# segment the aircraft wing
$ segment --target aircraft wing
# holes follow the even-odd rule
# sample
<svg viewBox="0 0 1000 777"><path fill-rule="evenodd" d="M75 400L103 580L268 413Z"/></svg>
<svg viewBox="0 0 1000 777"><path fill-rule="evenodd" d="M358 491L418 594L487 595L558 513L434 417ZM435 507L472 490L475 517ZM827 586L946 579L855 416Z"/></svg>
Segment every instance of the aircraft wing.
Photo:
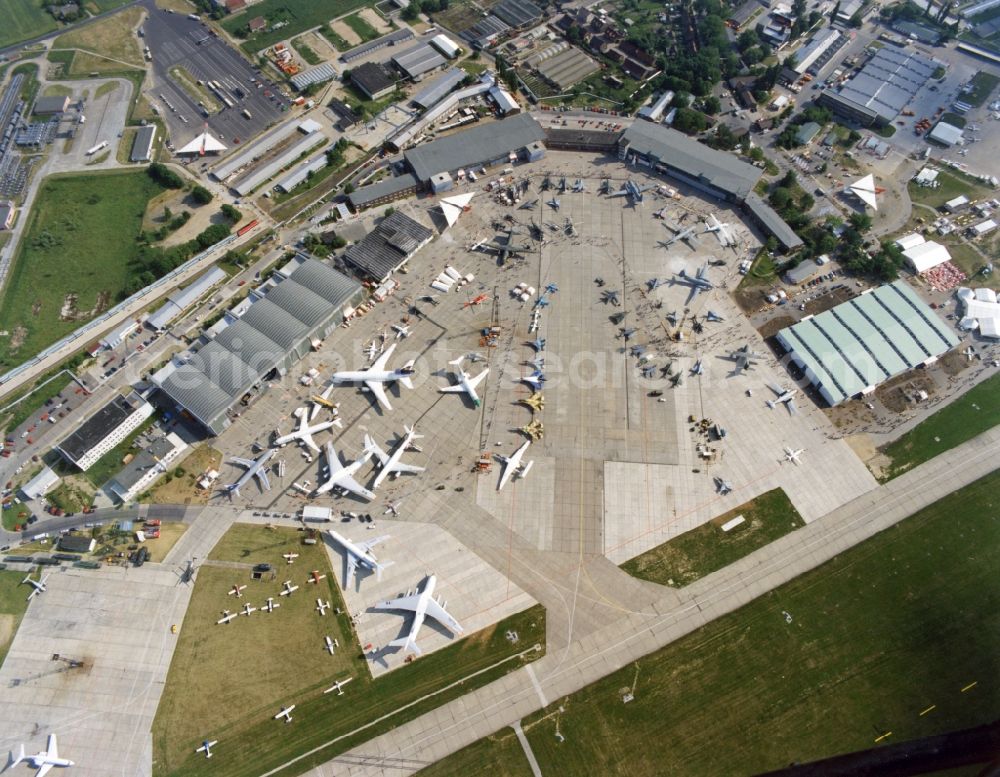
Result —
<svg viewBox="0 0 1000 777"><path fill-rule="evenodd" d="M237 457L232 457L229 461L234 464L245 467L245 468L249 469L254 466L255 462L251 460L246 459Z"/></svg>
<svg viewBox="0 0 1000 777"><path fill-rule="evenodd" d="M254 474L255 477L258 478L260 484L264 491L270 491L270 485L267 476L266 471L264 467L260 467Z"/></svg>
<svg viewBox="0 0 1000 777"><path fill-rule="evenodd" d="M458 622L439 604L434 599L429 599L426 608L426 613L455 633L462 633L464 630Z"/></svg>
<svg viewBox="0 0 1000 777"><path fill-rule="evenodd" d="M36 777L43 777L53 768L53 764L49 763L46 763L41 765L35 776Z"/></svg>
<svg viewBox="0 0 1000 777"><path fill-rule="evenodd" d="M373 453L379 461L380 465L384 465L390 459L387 453L379 447L369 434L365 434L365 449Z"/></svg>
<svg viewBox="0 0 1000 777"><path fill-rule="evenodd" d="M414 473L423 472L425 468L414 465L407 464L397 461L395 464L391 465L390 472L403 473Z"/></svg>
<svg viewBox="0 0 1000 777"><path fill-rule="evenodd" d="M351 579L353 579L356 573L357 563L357 558L348 550L346 554L346 573L344 586L345 590L349 584Z"/></svg>
<svg viewBox="0 0 1000 777"><path fill-rule="evenodd" d="M387 410L391 410L392 408L385 391L384 384L379 381L365 381L366 385L376 398L378 404Z"/></svg>
<svg viewBox="0 0 1000 777"><path fill-rule="evenodd" d="M351 476L346 474L341 474L334 482L335 486L349 491L370 501L374 499L374 494L359 483Z"/></svg>
<svg viewBox="0 0 1000 777"><path fill-rule="evenodd" d="M460 384L455 384L444 387L440 387L439 390L440 393L461 393L466 391L465 387Z"/></svg>
<svg viewBox="0 0 1000 777"><path fill-rule="evenodd" d="M626 196L628 193L626 189L623 188L608 195L611 198Z"/></svg>
<svg viewBox="0 0 1000 777"><path fill-rule="evenodd" d="M777 395L779 396L785 392L781 387L774 383L767 383L766 385Z"/></svg>
<svg viewBox="0 0 1000 777"><path fill-rule="evenodd" d="M390 535L383 535L365 542L357 543L358 547L362 548L366 553L370 553L374 547L390 538Z"/></svg>
<svg viewBox="0 0 1000 777"><path fill-rule="evenodd" d="M386 365L396 346L394 342L382 353L370 367L371 371L382 371L386 369Z"/></svg>
<svg viewBox="0 0 1000 777"><path fill-rule="evenodd" d="M795 400L790 399L786 404L788 408L789 413L793 415L797 413L798 409L794 401Z"/></svg>
<svg viewBox="0 0 1000 777"><path fill-rule="evenodd" d="M420 595L411 595L396 598L396 599L382 601L373 605L373 609L380 610L406 610L416 612L418 608L420 599Z"/></svg>
<svg viewBox="0 0 1000 777"><path fill-rule="evenodd" d="M46 751L48 756L52 758L58 758L57 738L55 733L51 733L48 738Z"/></svg>

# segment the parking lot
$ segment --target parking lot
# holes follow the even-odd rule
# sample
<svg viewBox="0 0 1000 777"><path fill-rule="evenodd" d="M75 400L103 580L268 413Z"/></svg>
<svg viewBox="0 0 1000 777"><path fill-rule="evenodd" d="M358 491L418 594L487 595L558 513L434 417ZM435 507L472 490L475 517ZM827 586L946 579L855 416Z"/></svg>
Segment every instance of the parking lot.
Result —
<svg viewBox="0 0 1000 777"><path fill-rule="evenodd" d="M237 143L250 139L279 120L290 104L274 84L265 78L259 89L262 75L235 50L218 37L213 36L207 26L180 13L171 13L157 8L153 0L143 2L149 14L144 25L145 45L149 46L152 56L150 99L159 109L169 128L171 141L175 147L181 147L203 131L206 122L210 131L231 148ZM201 107L170 75L170 68L181 66L196 79L217 81L234 104L232 108L224 106L219 112L205 116Z"/></svg>

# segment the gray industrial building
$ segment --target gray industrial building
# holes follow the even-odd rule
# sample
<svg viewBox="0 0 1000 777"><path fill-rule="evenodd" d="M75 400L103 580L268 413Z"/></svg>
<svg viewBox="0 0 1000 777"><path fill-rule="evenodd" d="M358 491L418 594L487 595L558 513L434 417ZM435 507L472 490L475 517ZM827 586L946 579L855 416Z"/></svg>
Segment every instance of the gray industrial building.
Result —
<svg viewBox="0 0 1000 777"><path fill-rule="evenodd" d="M317 130L313 130L306 133L304 137L296 138L277 155L248 170L232 184L232 188L241 196L248 195L304 154L312 150L317 146L326 142L327 138L323 133ZM305 121L300 126L300 130L304 131Z"/></svg>
<svg viewBox="0 0 1000 777"><path fill-rule="evenodd" d="M502 121L481 124L471 129L421 145L404 152L404 158L419 182L424 185L430 185L433 176L443 173L450 175L460 169L483 167L509 163L512 158L524 157L532 162L545 156L542 144L545 134L541 126L528 114L520 114Z"/></svg>
<svg viewBox="0 0 1000 777"><path fill-rule="evenodd" d="M446 65L446 60L436 49L426 43L420 43L393 56L391 60L398 70L411 80L418 81L426 74Z"/></svg>
<svg viewBox="0 0 1000 777"><path fill-rule="evenodd" d="M347 196L351 206L355 211L400 199L416 192L418 184L417 178L409 173L404 174L384 179L376 183L358 188Z"/></svg>
<svg viewBox="0 0 1000 777"><path fill-rule="evenodd" d="M328 162L325 152L312 159L302 162L299 166L290 171L282 178L276 182L275 188L285 192L289 192L297 186L304 182L311 175L326 167Z"/></svg>
<svg viewBox="0 0 1000 777"><path fill-rule="evenodd" d="M464 80L467 73L460 68L455 67L450 69L441 76L425 86L410 99L413 104L425 110L432 107L446 96Z"/></svg>
<svg viewBox="0 0 1000 777"><path fill-rule="evenodd" d="M143 397L134 391L126 396L116 396L92 415L56 447L63 457L83 471L88 469L101 458L120 444L153 413L153 408Z"/></svg>
<svg viewBox="0 0 1000 777"><path fill-rule="evenodd" d="M500 19L511 27L518 28L536 24L542 17L542 10L529 0L501 0L501 2L490 9L492 14Z"/></svg>
<svg viewBox="0 0 1000 777"><path fill-rule="evenodd" d="M753 223L759 227L765 234L772 236L776 239L781 252L786 253L802 247L803 241L770 205L755 193L751 192L746 197L743 203L743 211Z"/></svg>
<svg viewBox="0 0 1000 777"><path fill-rule="evenodd" d="M915 293L904 281L897 281L864 293L827 311L807 318L777 333L777 340L831 407L855 396L871 393L880 384L910 369L933 363L940 356L957 345L959 340L946 324Z"/></svg>
<svg viewBox="0 0 1000 777"><path fill-rule="evenodd" d="M341 55L341 60L346 63L356 60L384 47L395 45L399 43L414 38L414 33L410 28L404 27L351 49Z"/></svg>
<svg viewBox="0 0 1000 777"><path fill-rule="evenodd" d="M354 85L366 95L369 99L376 100L393 92L395 88L395 82L385 71L381 65L371 62L367 62L350 71L350 79Z"/></svg>
<svg viewBox="0 0 1000 777"><path fill-rule="evenodd" d="M153 146L156 135L156 125L150 124L139 128L136 134L132 146L130 156L130 161L134 163L151 161Z"/></svg>
<svg viewBox="0 0 1000 777"><path fill-rule="evenodd" d="M172 402L189 413L212 434L218 434L229 425L232 409L246 395L256 390L271 373L283 374L312 347L313 340L322 340L339 325L346 310L358 304L365 293L359 283L328 266L304 254L298 254L292 261L277 271L268 284L252 293L253 301L241 317L232 321L213 339L181 362L173 361L153 376L153 381Z"/></svg>
<svg viewBox="0 0 1000 777"><path fill-rule="evenodd" d="M64 112L68 110L70 103L70 99L67 95L57 96L41 97L37 98L32 109L32 113L36 115L52 115Z"/></svg>
<svg viewBox="0 0 1000 777"><path fill-rule="evenodd" d="M916 53L891 47L885 47L878 50L864 66L859 73L845 83L839 91L828 89L821 92L816 102L839 114L867 126L874 124L881 126L891 123L913 98L917 92L931 77L939 65L934 60Z"/></svg>
<svg viewBox="0 0 1000 777"><path fill-rule="evenodd" d="M291 83L296 90L300 91L313 84L326 82L337 78L337 73L329 63L324 63L292 76Z"/></svg>
<svg viewBox="0 0 1000 777"><path fill-rule="evenodd" d="M164 304L147 318L144 324L155 331L160 331L164 329L184 311L208 291L214 285L223 281L228 277L220 267L213 267L186 287L171 293Z"/></svg>
<svg viewBox="0 0 1000 777"><path fill-rule="evenodd" d="M619 141L619 157L624 160L634 159L639 163L676 178L713 196L732 202L741 202L745 200L762 174L762 170L740 160L730 153L714 150L675 130L648 122L634 122L622 135Z"/></svg>
<svg viewBox="0 0 1000 777"><path fill-rule="evenodd" d="M360 241L347 249L344 255L344 261L364 277L380 282L385 280L408 261L410 257L431 240L433 236L432 231L399 211L395 211L378 223L373 230Z"/></svg>

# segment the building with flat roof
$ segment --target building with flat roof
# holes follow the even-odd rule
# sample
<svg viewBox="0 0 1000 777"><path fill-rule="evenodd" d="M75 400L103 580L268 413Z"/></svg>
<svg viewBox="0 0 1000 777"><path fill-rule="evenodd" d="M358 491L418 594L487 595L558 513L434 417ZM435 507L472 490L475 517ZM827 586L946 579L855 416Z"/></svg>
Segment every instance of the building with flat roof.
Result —
<svg viewBox="0 0 1000 777"><path fill-rule="evenodd" d="M350 70L350 78L353 84L366 95L369 99L376 100L393 92L395 88L395 81L389 77L382 66L373 62L368 62Z"/></svg>
<svg viewBox="0 0 1000 777"><path fill-rule="evenodd" d="M340 58L344 63L349 63L387 46L393 46L399 43L412 39L414 35L413 31L408 27L403 27L380 37L362 44L343 53Z"/></svg>
<svg viewBox="0 0 1000 777"><path fill-rule="evenodd" d="M405 173L400 175L384 179L376 183L358 188L348 195L348 201L355 211L394 201L410 195L416 192L418 184L417 180L411 173Z"/></svg>
<svg viewBox="0 0 1000 777"><path fill-rule="evenodd" d="M963 129L959 127L943 121L939 121L931 130L927 135L928 139L932 140L947 146L961 144L963 140Z"/></svg>
<svg viewBox="0 0 1000 777"><path fill-rule="evenodd" d="M830 89L823 90L817 99L818 103L841 115L867 126L874 124L881 126L891 123L930 78L939 65L935 60L910 51L887 47L883 47L877 51L854 77L849 80L837 91Z"/></svg>
<svg viewBox="0 0 1000 777"><path fill-rule="evenodd" d="M448 70L442 75L426 85L411 97L411 103L425 110L430 108L442 100L465 79L467 73L460 68L455 67Z"/></svg>
<svg viewBox="0 0 1000 777"><path fill-rule="evenodd" d="M250 400L270 375L284 375L316 342L326 338L361 301L365 291L356 281L305 254L297 254L289 263L278 269L267 283L252 292L246 303L229 312L212 329L214 336L194 352L179 355L151 377L152 381L175 406L186 411L212 434L218 434L229 425L234 406Z"/></svg>
<svg viewBox="0 0 1000 777"><path fill-rule="evenodd" d="M16 212L16 207L13 201L9 200L0 201L0 229L10 229L13 225Z"/></svg>
<svg viewBox="0 0 1000 777"><path fill-rule="evenodd" d="M131 501L144 492L169 469L170 465L189 447L176 433L170 433L158 438L140 452L120 471L108 483L107 490L120 500L123 504Z"/></svg>
<svg viewBox="0 0 1000 777"><path fill-rule="evenodd" d="M315 158L301 162L298 166L292 169L283 177L276 182L275 188L287 193L308 179L312 175L326 167L328 163L328 160L325 153L322 153Z"/></svg>
<svg viewBox="0 0 1000 777"><path fill-rule="evenodd" d="M133 141L130 156L130 161L134 163L151 161L153 148L156 136L156 125L149 124L139 128Z"/></svg>
<svg viewBox="0 0 1000 777"><path fill-rule="evenodd" d="M812 259L805 259L786 271L784 277L784 282L791 286L800 285L808 281L817 275L821 270L821 265Z"/></svg>
<svg viewBox="0 0 1000 777"><path fill-rule="evenodd" d="M674 92L670 90L666 90L653 100L650 104L639 109L638 116L653 122L658 122L662 120L664 114L675 96Z"/></svg>
<svg viewBox="0 0 1000 777"><path fill-rule="evenodd" d="M153 407L135 391L128 395L116 397L82 423L80 427L56 446L57 450L71 463L84 472L102 457L124 441L126 437L152 415Z"/></svg>
<svg viewBox="0 0 1000 777"><path fill-rule="evenodd" d="M38 97L35 102L32 111L33 115L53 115L67 111L71 102L69 96L61 95L63 96Z"/></svg>
<svg viewBox="0 0 1000 777"><path fill-rule="evenodd" d="M162 331L174 320L199 299L213 286L224 281L228 276L220 267L213 267L187 286L168 295L166 302L146 319L145 325L155 331Z"/></svg>
<svg viewBox="0 0 1000 777"><path fill-rule="evenodd" d="M543 148L540 154L537 147L528 149L544 140L545 134L541 126L529 114L520 114L498 122L482 123L470 129L415 147L404 152L404 158L419 182L424 185L429 185L432 178L439 173L454 173L461 169L493 166L500 163L507 164L518 157L539 158L545 153Z"/></svg>
<svg viewBox="0 0 1000 777"><path fill-rule="evenodd" d="M809 72L815 73L825 65L833 54L841 47L846 40L837 29L827 28L816 33L808 44L799 49L795 55L795 63L792 68L799 75Z"/></svg>
<svg viewBox="0 0 1000 777"><path fill-rule="evenodd" d="M958 345L958 339L945 323L914 292L904 281L898 281L868 291L827 311L807 318L778 332L777 340L817 390L832 407L854 397L873 392L878 385L916 367L931 364L944 353Z"/></svg>
<svg viewBox="0 0 1000 777"><path fill-rule="evenodd" d="M90 536L69 534L61 536L58 541L58 549L63 552L84 554L92 552L97 547L96 539Z"/></svg>
<svg viewBox="0 0 1000 777"><path fill-rule="evenodd" d="M619 141L619 155L621 159L638 163L674 177L711 195L732 202L741 202L747 197L762 174L762 170L739 159L730 153L712 149L677 131L658 124L646 122L635 122L623 132Z"/></svg>
<svg viewBox="0 0 1000 777"><path fill-rule="evenodd" d="M748 216L749 220L757 226L767 235L775 238L782 253L786 253L802 248L803 241L770 205L752 191L745 199L743 205L743 212Z"/></svg>
<svg viewBox="0 0 1000 777"><path fill-rule="evenodd" d="M432 239L433 231L399 211L395 211L378 223L362 240L348 248L343 257L344 261L364 277L382 283L394 272L404 265L415 253Z"/></svg>
<svg viewBox="0 0 1000 777"><path fill-rule="evenodd" d="M903 250L904 257L915 273L925 272L943 263L950 261L951 257L947 247L934 241L926 241Z"/></svg>
<svg viewBox="0 0 1000 777"><path fill-rule="evenodd" d="M20 487L19 491L26 501L31 501L43 495L54 487L59 482L60 478L50 467L45 465L39 473L26 483Z"/></svg>

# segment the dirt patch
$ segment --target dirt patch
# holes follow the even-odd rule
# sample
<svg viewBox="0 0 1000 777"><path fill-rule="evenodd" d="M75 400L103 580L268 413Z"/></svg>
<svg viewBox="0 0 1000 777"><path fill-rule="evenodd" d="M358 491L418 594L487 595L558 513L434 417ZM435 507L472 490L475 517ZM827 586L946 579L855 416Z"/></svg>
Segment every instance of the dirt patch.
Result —
<svg viewBox="0 0 1000 777"><path fill-rule="evenodd" d="M938 364L947 376L954 376L959 374L968 368L972 363L966 355L960 351L954 350L939 358Z"/></svg>
<svg viewBox="0 0 1000 777"><path fill-rule="evenodd" d="M42 309L42 304L41 300L37 300L32 304L31 311L33 316L36 317L39 315Z"/></svg>
<svg viewBox="0 0 1000 777"><path fill-rule="evenodd" d="M763 339L771 338L781 330L797 322L793 317L785 315L786 316L779 316L770 320L757 329Z"/></svg>
<svg viewBox="0 0 1000 777"><path fill-rule="evenodd" d="M23 326L17 326L13 331L9 347L12 352L17 350L24 342L28 334L27 328Z"/></svg>
<svg viewBox="0 0 1000 777"><path fill-rule="evenodd" d="M143 501L164 504L207 504L212 494L212 490L203 490L197 487L197 480L207 471L211 469L218 471L222 461L222 453L205 445L195 450L182 460L171 472L172 476L169 482L165 476L160 479L148 495L143 495ZM183 474L177 475L179 469Z"/></svg>
<svg viewBox="0 0 1000 777"><path fill-rule="evenodd" d="M929 396L933 396L936 392L936 386L931 377L924 371L917 372L910 371L876 388L875 396L880 403L888 410L895 413L902 413L914 404L919 393L923 391Z"/></svg>
<svg viewBox="0 0 1000 777"><path fill-rule="evenodd" d="M326 38L313 32L302 34L299 39L316 53L322 59L333 59L338 55L335 49Z"/></svg>
<svg viewBox="0 0 1000 777"><path fill-rule="evenodd" d="M353 29L342 21L334 21L330 26L333 31L351 46L355 46L361 44L361 39Z"/></svg>
<svg viewBox="0 0 1000 777"><path fill-rule="evenodd" d="M91 312L90 317L96 316L109 308L111 301L111 295L107 290L99 292L95 306Z"/></svg>
<svg viewBox="0 0 1000 777"><path fill-rule="evenodd" d="M805 303L806 307L805 313L812 315L816 315L831 309L836 306L851 299L855 296L849 287L845 286L831 291L809 302Z"/></svg>
<svg viewBox="0 0 1000 777"><path fill-rule="evenodd" d="M381 16L370 7L365 7L357 15L362 19L366 21L381 34L383 34L391 32L391 27Z"/></svg>
<svg viewBox="0 0 1000 777"><path fill-rule="evenodd" d="M65 321L74 320L78 316L77 304L78 298L77 294L71 292L64 297L64 301L60 311L60 319Z"/></svg>

